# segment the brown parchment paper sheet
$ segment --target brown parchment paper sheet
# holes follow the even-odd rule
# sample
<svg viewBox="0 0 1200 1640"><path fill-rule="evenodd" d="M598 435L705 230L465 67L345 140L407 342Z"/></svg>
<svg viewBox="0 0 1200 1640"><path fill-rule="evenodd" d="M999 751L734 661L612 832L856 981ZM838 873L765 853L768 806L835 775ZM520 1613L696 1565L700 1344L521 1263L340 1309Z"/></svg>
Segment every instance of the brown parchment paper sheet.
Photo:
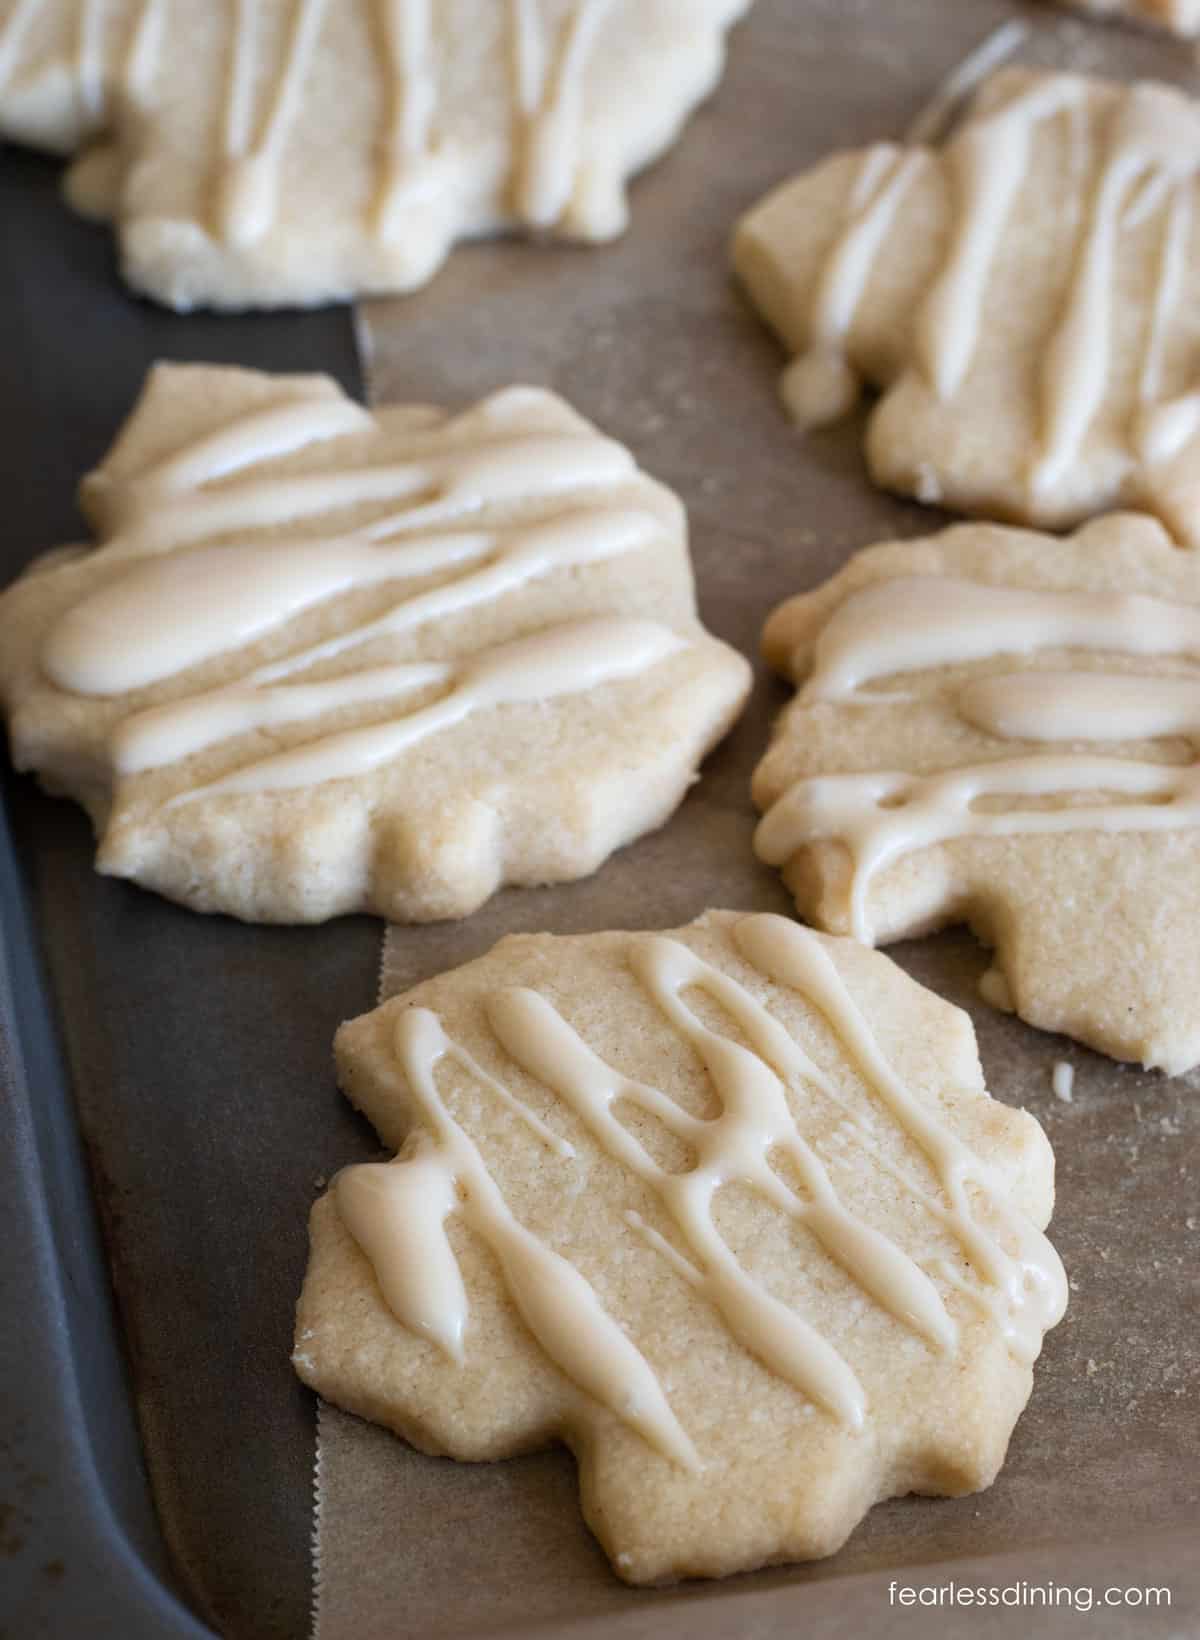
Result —
<svg viewBox="0 0 1200 1640"><path fill-rule="evenodd" d="M1012 1632L1198 1633L1200 1612L1184 1615L1187 1531L1196 1532L1200 1439L1196 1269L1199 1076L1172 1081L1118 1065L989 1010L975 995L985 955L964 932L891 949L906 970L972 1012L991 1092L1038 1114L1058 1153L1059 1200L1052 1231L1072 1279L1069 1315L1049 1339L1002 1477L988 1493L959 1501L898 1500L878 1508L832 1560L678 1591L632 1592L618 1583L578 1517L572 1461L562 1452L473 1467L421 1456L385 1432L321 1406L316 1536L317 1640L397 1640L600 1619L603 1632L718 1634L896 1631L884 1580L851 1575L976 1556L958 1576L1137 1583L1150 1560L1173 1569L1174 1609L1100 1614L1008 1611ZM936 528L941 516L872 491L865 478L856 427L799 441L775 398L783 356L727 275L729 228L767 188L835 148L899 136L945 74L991 29L1017 14L1033 26L1021 59L1196 85L1189 47L992 0L761 0L732 38L727 78L670 156L634 187L632 228L620 244L596 250L498 243L459 250L431 287L412 298L368 304L360 316L374 398L461 405L502 384L528 380L558 389L686 500L703 617L715 632L754 657L763 618L782 597L823 580L861 544ZM752 857L749 776L787 691L760 668L751 705L672 821L576 886L507 892L464 923L390 930L382 986L387 995L478 955L509 931L673 927L714 906L790 910L779 881ZM981 1613L919 1612L925 1630L998 1633ZM1078 1072L1070 1102L1052 1095L1051 1068L1064 1057ZM1111 1541L1113 1549L1087 1557L1079 1546Z"/></svg>

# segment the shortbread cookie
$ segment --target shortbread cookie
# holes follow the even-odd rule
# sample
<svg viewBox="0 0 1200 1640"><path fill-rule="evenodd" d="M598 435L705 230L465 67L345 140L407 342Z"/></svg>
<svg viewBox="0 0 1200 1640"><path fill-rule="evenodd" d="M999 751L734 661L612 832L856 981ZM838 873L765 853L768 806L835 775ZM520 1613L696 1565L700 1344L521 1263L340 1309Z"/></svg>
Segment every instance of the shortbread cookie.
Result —
<svg viewBox="0 0 1200 1640"><path fill-rule="evenodd" d="M986 79L967 121L942 149L882 145L836 156L773 193L740 222L733 249L737 268L759 308L797 357L784 377L784 398L802 426L833 420L851 409L864 382L884 390L867 427L867 460L879 484L963 511L1059 529L1120 504L1153 511L1183 543L1200 546L1200 407L1192 329L1200 288L1200 104L1161 84L1120 86L1078 76L1007 69Z"/></svg>
<svg viewBox="0 0 1200 1640"><path fill-rule="evenodd" d="M99 835L98 867L204 910L222 910L250 920L315 921L358 909L401 920L463 916L503 885L576 879L673 812L705 751L727 730L749 687L749 665L698 625L681 503L552 393L527 387L498 392L459 416L410 406L365 411L325 378L166 365L158 367L107 458L81 489L100 546L35 568L0 597L0 683L15 764L86 805Z"/></svg>
<svg viewBox="0 0 1200 1640"><path fill-rule="evenodd" d="M924 540L882 545L861 552L828 584L783 604L766 624L764 653L799 689L754 777L754 797L765 813L755 840L760 857L782 868L803 917L868 942L887 942L965 920L996 952L982 992L1036 1026L1067 1033L1111 1055L1179 1074L1200 1061L1200 562L1173 546L1156 521L1113 514L1065 541L999 527L961 526Z"/></svg>
<svg viewBox="0 0 1200 1640"><path fill-rule="evenodd" d="M67 154L83 149L67 180L68 197L80 210L115 219L124 274L134 286L177 308L312 304L367 292L410 290L430 278L456 240L513 229L592 242L613 238L626 226L625 181L670 146L692 108L720 78L724 33L751 0L226 0L197 6L184 0L0 0L0 136Z"/></svg>
<svg viewBox="0 0 1200 1640"><path fill-rule="evenodd" d="M473 1460L501 1458L563 1439L578 1456L584 1513L621 1576L636 1584L832 1553L876 1500L912 1491L956 1496L991 1484L1032 1385L1032 1363L1067 1302L1062 1265L1041 1232L1053 1206L1053 1154L1036 1121L987 1097L969 1018L857 943L817 935L784 917L713 912L671 934L524 935L342 1027L336 1046L342 1086L399 1156L344 1170L312 1210L310 1265L298 1309L295 1366L304 1380L345 1408L393 1428L423 1450Z"/></svg>
<svg viewBox="0 0 1200 1640"><path fill-rule="evenodd" d="M1200 3L1196 0L1058 0L1058 3L1104 17L1119 17L1164 29L1180 35L1193 36L1200 32Z"/></svg>

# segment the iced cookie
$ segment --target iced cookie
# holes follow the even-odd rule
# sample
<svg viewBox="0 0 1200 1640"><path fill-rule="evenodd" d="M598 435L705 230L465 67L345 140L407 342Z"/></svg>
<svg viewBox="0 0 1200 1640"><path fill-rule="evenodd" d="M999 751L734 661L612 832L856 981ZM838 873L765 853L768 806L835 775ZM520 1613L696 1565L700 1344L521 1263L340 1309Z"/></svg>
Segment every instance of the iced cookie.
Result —
<svg viewBox="0 0 1200 1640"><path fill-rule="evenodd" d="M1200 105L1166 85L1114 85L1080 76L1009 69L987 78L959 132L941 148L880 146L837 155L772 193L743 219L735 235L734 262L753 299L796 357L783 378L784 399L798 422L808 428L848 413L865 383L883 390L867 424L867 460L877 483L954 509L1053 528L1072 526L1099 510L1132 504L1152 512L1186 545L1200 545L1200 405L1192 331L1200 290Z"/></svg>
<svg viewBox="0 0 1200 1640"><path fill-rule="evenodd" d="M1059 0L1059 3L1103 17L1119 17L1165 29L1180 35L1193 36L1200 32L1200 4L1195 0Z"/></svg>
<svg viewBox="0 0 1200 1640"><path fill-rule="evenodd" d="M671 146L691 109L717 84L725 32L751 0L228 0L198 6L179 0L0 0L0 136L78 157L68 176L67 195L79 210L114 219L129 283L176 308L308 305L368 292L409 290L429 280L456 240L511 230L589 241L611 239L626 226L626 179Z"/></svg>
<svg viewBox="0 0 1200 1640"><path fill-rule="evenodd" d="M342 1027L336 1049L342 1087L399 1156L344 1170L312 1210L310 1265L298 1309L295 1364L302 1378L340 1406L395 1429L423 1451L490 1460L564 1440L578 1458L584 1513L620 1575L633 1583L731 1572L833 1552L876 1500L912 1491L956 1496L991 1484L1032 1385L1032 1363L1067 1302L1062 1265L1041 1232L1053 1206L1053 1154L1036 1121L987 1097L969 1019L864 946L815 934L784 917L714 912L671 934L523 935Z"/></svg>
<svg viewBox="0 0 1200 1640"><path fill-rule="evenodd" d="M99 545L39 565L0 596L0 698L8 710L13 761L86 806L99 836L98 866L202 910L221 910L249 920L310 922L361 909L398 921L463 916L505 883L544 883L587 875L620 845L666 820L692 780L701 757L732 723L749 686L749 665L698 625L681 503L555 395L532 387L500 391L460 415L414 406L363 410L326 378L165 364L156 369L111 451L80 492Z"/></svg>
<svg viewBox="0 0 1200 1640"><path fill-rule="evenodd" d="M759 856L782 869L803 917L870 943L887 942L965 920L996 953L982 993L1035 1025L1069 1034L1111 1055L1180 1074L1200 1059L1200 559L1173 546L1156 521L1119 513L1092 523L1066 541L999 527L961 526L923 540L877 546L861 552L825 586L784 603L769 619L763 640L767 659L799 687L754 778L754 797L764 814L755 840Z"/></svg>

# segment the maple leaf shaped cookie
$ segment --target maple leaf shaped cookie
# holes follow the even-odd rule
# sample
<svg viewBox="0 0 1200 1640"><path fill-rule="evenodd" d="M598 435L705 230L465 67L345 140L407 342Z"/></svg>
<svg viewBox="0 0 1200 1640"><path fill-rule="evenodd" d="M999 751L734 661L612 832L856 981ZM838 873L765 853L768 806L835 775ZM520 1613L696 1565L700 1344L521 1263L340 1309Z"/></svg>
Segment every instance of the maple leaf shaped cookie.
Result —
<svg viewBox="0 0 1200 1640"><path fill-rule="evenodd" d="M423 1451L490 1460L564 1440L578 1457L584 1514L621 1576L634 1583L734 1571L833 1552L876 1500L911 1491L956 1495L991 1484L1032 1384L1032 1362L1067 1301L1063 1268L1042 1233L1053 1201L1053 1156L1037 1121L986 1096L969 1018L864 946L815 934L780 916L713 912L671 934L523 935L342 1027L336 1049L342 1087L399 1156L344 1170L312 1210L310 1263L298 1308L295 1365L303 1379L339 1405L400 1432Z"/></svg>
<svg viewBox="0 0 1200 1640"><path fill-rule="evenodd" d="M727 729L749 688L749 665L698 625L681 504L554 394L529 387L498 392L457 417L425 407L362 409L325 378L166 364L156 369L108 457L81 489L99 547L51 557L0 595L0 698L8 710L13 761L86 805L100 837L98 866L203 910L225 910L248 920L314 921L358 909L402 921L466 915L504 883L541 883L587 875L620 845L662 822L679 802L703 754Z"/></svg>
<svg viewBox="0 0 1200 1640"><path fill-rule="evenodd" d="M372 292L409 290L428 281L456 240L513 229L586 241L611 239L626 226L625 181L670 146L691 109L713 88L721 72L724 33L751 0L234 0L196 6L185 0L0 0L0 135L64 154L84 149L67 178L67 195L80 210L115 220L124 275L137 288L177 308L306 305Z"/></svg>
<svg viewBox="0 0 1200 1640"><path fill-rule="evenodd" d="M1094 522L1066 541L999 527L961 526L919 541L879 545L859 553L830 582L779 607L764 629L764 654L799 687L754 778L754 798L765 814L755 839L758 855L782 869L803 917L868 942L886 942L966 920L996 953L982 993L1043 1028L1064 1032L1111 1055L1179 1074L1200 1060L1200 561L1172 545L1156 521L1119 513Z"/></svg>
<svg viewBox="0 0 1200 1640"><path fill-rule="evenodd" d="M777 190L742 219L733 247L736 267L757 305L797 357L784 377L784 398L803 426L831 420L850 409L864 381L884 390L868 422L866 454L878 484L968 513L1062 529L1108 507L1133 505L1156 514L1183 543L1200 546L1200 407L1192 320L1200 297L1200 105L1166 85L1113 85L1077 75L1004 70L984 82L967 121L942 149L882 145L836 156Z"/></svg>

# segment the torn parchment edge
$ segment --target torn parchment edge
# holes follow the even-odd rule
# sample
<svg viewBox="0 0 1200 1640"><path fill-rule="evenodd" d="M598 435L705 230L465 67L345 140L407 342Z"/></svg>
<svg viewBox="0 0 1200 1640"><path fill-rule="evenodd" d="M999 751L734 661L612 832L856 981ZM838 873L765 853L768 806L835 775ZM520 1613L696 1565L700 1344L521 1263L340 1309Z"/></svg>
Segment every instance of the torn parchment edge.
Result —
<svg viewBox="0 0 1200 1640"><path fill-rule="evenodd" d="M332 1408L323 1398L318 1396L315 1429L315 1446L312 1473L312 1523L310 1533L310 1640L321 1640L323 1613L324 1580L322 1567L323 1495L325 1478L324 1463L324 1423ZM393 937L400 931L394 924L385 924L381 944L376 990L376 1006L387 1000L398 989L391 978L393 970L392 953Z"/></svg>
<svg viewBox="0 0 1200 1640"><path fill-rule="evenodd" d="M322 1427L326 1409L326 1402L318 1396L315 1429L315 1445L312 1471L313 1509L310 1537L311 1582L310 1603L310 1640L319 1640L321 1630L323 1586L321 1542L323 1519L322 1498L324 1479L324 1463Z"/></svg>
<svg viewBox="0 0 1200 1640"><path fill-rule="evenodd" d="M321 1640L324 1586L322 1552L324 1469L324 1421L334 1409L322 1398L318 1396L315 1430L315 1445L312 1475L312 1522L310 1534L310 1640ZM394 978L394 938L402 931L396 924L384 924L376 987L376 1007L400 989Z"/></svg>

